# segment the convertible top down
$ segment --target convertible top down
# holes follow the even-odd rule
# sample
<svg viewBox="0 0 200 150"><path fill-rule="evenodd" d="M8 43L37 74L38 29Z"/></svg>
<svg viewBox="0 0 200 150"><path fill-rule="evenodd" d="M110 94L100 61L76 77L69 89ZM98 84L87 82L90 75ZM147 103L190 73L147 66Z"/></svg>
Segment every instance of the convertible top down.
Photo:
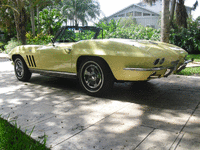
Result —
<svg viewBox="0 0 200 150"><path fill-rule="evenodd" d="M23 81L28 81L31 77L31 73L38 73L44 75L48 75L60 77L75 78L79 80L81 86L85 92L91 95L99 95L111 88L114 82L119 81L147 81L156 78L167 77L171 74L180 71L186 67L187 64L193 60L186 61L185 59L188 53L181 48L174 45L161 42L142 40L120 39L101 39L103 35L102 29L95 27L91 27L63 26L57 33L50 44L46 45L24 45L14 48L9 54L14 64L15 73L18 80Z"/></svg>

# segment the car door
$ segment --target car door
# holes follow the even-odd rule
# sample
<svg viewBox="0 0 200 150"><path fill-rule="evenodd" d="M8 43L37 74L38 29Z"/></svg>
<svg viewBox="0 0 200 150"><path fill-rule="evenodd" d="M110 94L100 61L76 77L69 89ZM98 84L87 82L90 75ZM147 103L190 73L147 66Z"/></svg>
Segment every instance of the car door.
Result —
<svg viewBox="0 0 200 150"><path fill-rule="evenodd" d="M41 48L37 50L40 51L40 65L42 70L56 71L61 72L71 72L71 58L72 58L71 54L72 46L74 44L67 43L69 44L56 44L53 46L44 46Z"/></svg>

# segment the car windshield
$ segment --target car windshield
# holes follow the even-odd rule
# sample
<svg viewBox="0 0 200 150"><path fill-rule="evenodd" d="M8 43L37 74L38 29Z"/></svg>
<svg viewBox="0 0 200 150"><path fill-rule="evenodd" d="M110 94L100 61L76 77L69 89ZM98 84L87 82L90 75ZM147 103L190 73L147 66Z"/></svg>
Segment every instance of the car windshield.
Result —
<svg viewBox="0 0 200 150"><path fill-rule="evenodd" d="M84 27L69 26L65 26L61 28L57 33L53 40L53 43L58 42L76 42L82 40L93 39L97 39L98 36L101 30L100 28L94 27L88 27L90 26Z"/></svg>

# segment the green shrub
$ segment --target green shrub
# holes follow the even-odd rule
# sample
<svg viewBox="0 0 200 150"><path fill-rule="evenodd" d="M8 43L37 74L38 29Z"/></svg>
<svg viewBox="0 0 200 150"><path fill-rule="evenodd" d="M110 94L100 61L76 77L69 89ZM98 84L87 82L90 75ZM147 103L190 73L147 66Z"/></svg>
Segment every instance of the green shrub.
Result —
<svg viewBox="0 0 200 150"><path fill-rule="evenodd" d="M10 42L9 40L7 45L5 45L6 54L7 53L8 53L14 48L17 46L21 45L21 42L17 41L17 39L13 38L11 38Z"/></svg>
<svg viewBox="0 0 200 150"><path fill-rule="evenodd" d="M145 27L141 25L137 25L133 19L132 21L129 17L129 19L120 21L111 20L108 24L105 20L98 23L97 26L103 28L103 38L118 38L135 39L133 40L141 39L157 41L160 41L161 35L161 30L159 29L154 29L150 27ZM199 25L197 20L195 21L189 18L188 21L188 28L186 29L181 27L181 28L175 25L174 29L171 29L170 36L170 43L178 46L181 47L191 54L200 54L200 30ZM101 33L99 37L100 38L102 38Z"/></svg>
<svg viewBox="0 0 200 150"><path fill-rule="evenodd" d="M3 44L4 43L0 42L0 54L3 50L2 47L3 49Z"/></svg>
<svg viewBox="0 0 200 150"><path fill-rule="evenodd" d="M103 28L103 38L116 38L133 39L135 40L140 39L150 40L159 41L160 39L160 29L154 29L150 27L145 27L141 25L138 25L134 23L130 24L130 21L125 22L123 19L123 22L119 21L117 22L113 20L112 19L110 23L102 22L100 22L96 25L99 27ZM102 38L101 33L99 37L100 38Z"/></svg>
<svg viewBox="0 0 200 150"><path fill-rule="evenodd" d="M51 35L41 33L36 35L38 36L33 37L33 36L29 31L26 35L27 40L27 44L36 45L43 45L47 44L51 42L51 38L53 38L53 36Z"/></svg>
<svg viewBox="0 0 200 150"><path fill-rule="evenodd" d="M190 19L188 19L188 27L187 29L182 27L180 29L177 25L174 30L173 28L171 31L170 38L170 42L175 45L179 46L186 50L188 53L193 54L200 54L200 28L198 28L198 23L197 21L193 21Z"/></svg>

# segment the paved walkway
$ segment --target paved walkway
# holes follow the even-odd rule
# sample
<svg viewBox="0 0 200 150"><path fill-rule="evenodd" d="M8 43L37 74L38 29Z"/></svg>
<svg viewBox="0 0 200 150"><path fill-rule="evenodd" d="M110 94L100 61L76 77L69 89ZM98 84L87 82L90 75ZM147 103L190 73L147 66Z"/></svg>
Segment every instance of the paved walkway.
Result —
<svg viewBox="0 0 200 150"><path fill-rule="evenodd" d="M9 60L9 56L8 55L4 53L0 53L0 62L7 61Z"/></svg>
<svg viewBox="0 0 200 150"><path fill-rule="evenodd" d="M178 76L172 75L166 78L152 80L146 83L121 83L115 84L113 89L109 94L99 98L89 96L82 92L77 82L73 80L54 78L37 75L33 75L30 81L26 83L17 81L14 74L11 62L0 62L0 113L6 118L10 120L15 120L24 132L26 129L28 134L35 127L32 135L33 139L42 140L44 136L44 132L48 136L47 141L47 146L52 148L52 150L80 150L78 149L89 150L95 149L102 150L119 150L124 149L131 150L135 149L140 150L145 150L149 149L154 150L199 150L200 144L200 77L194 77Z"/></svg>

